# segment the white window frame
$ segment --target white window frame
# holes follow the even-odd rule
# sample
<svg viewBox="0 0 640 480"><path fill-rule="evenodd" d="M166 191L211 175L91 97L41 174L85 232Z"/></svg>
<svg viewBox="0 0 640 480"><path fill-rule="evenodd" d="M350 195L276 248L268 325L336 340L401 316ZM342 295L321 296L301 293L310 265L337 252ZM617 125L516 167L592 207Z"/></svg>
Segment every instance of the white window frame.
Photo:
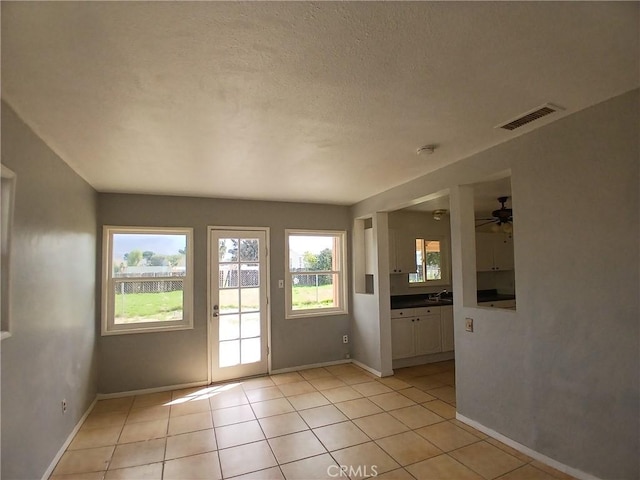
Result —
<svg viewBox="0 0 640 480"><path fill-rule="evenodd" d="M16 174L4 165L1 165L1 170L2 186L0 187L1 197L2 219L1 231L2 241L2 258L0 261L0 275L2 278L2 288L0 302L1 307L0 320L0 340L11 337L11 259L13 222L15 206L15 202Z"/></svg>
<svg viewBox="0 0 640 480"><path fill-rule="evenodd" d="M447 238L443 236L438 236L430 235L432 236L417 237L414 241L414 246L417 240L421 239L425 242L435 241L440 242L441 264L441 279L435 280L426 280L422 282L411 282L409 273L408 282L410 287L441 286L450 284L450 267L449 250ZM414 260L417 266L417 259L414 252ZM426 260L426 254L422 258Z"/></svg>
<svg viewBox="0 0 640 480"><path fill-rule="evenodd" d="M322 316L343 315L348 313L348 302L347 294L348 290L346 266L347 266L346 231L317 230L285 229L285 299L286 319L292 319L306 317ZM338 255L339 259L334 259L334 265L338 265L338 269L327 271L317 271L309 272L310 274L331 275L336 274L338 279L336 290L336 306L311 309L294 310L292 303L292 293L293 275L305 274L304 271L291 272L290 267L290 263L289 238L292 236L312 236L337 238L337 243L339 250Z"/></svg>
<svg viewBox="0 0 640 480"><path fill-rule="evenodd" d="M102 336L112 335L193 329L193 228L165 227L138 227L116 226L104 226L102 250L103 254L102 269L103 276L102 283ZM180 277L183 281L183 320L173 321L150 322L127 324L115 324L114 319L115 300L114 289L112 273L113 269L113 234L152 234L156 235L169 234L182 234L186 236L186 276ZM135 277L131 280L148 281L156 281L170 278L172 277L153 277L153 280L148 277Z"/></svg>

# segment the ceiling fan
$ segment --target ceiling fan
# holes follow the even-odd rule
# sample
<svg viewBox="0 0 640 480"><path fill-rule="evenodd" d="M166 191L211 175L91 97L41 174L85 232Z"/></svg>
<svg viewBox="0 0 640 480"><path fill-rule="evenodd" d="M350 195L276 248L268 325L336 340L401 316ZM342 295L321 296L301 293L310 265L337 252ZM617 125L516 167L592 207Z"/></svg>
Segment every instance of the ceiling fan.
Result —
<svg viewBox="0 0 640 480"><path fill-rule="evenodd" d="M511 232L513 227L512 224L513 220L512 209L504 206L509 197L507 196L503 196L496 199L501 203L501 208L494 210L491 218L479 218L475 220L478 222L485 222L477 225L476 228L490 224L494 224L491 230L497 231L502 230L507 233Z"/></svg>

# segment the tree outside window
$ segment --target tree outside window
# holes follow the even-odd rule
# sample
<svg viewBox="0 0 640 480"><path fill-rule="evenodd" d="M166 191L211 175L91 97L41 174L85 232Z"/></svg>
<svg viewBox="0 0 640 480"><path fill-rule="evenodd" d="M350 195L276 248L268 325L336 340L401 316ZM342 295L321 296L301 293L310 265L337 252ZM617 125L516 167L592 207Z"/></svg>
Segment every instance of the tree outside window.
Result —
<svg viewBox="0 0 640 480"><path fill-rule="evenodd" d="M316 315L334 313L346 313L346 294L344 276L344 254L345 232L329 232L287 231L287 240L288 272L286 281L287 285L287 317Z"/></svg>
<svg viewBox="0 0 640 480"><path fill-rule="evenodd" d="M445 265L443 253L443 242L440 240L434 240L417 238L415 242L415 253L417 272L409 274L409 283L414 284L426 284L430 282L439 282L443 280L445 276Z"/></svg>

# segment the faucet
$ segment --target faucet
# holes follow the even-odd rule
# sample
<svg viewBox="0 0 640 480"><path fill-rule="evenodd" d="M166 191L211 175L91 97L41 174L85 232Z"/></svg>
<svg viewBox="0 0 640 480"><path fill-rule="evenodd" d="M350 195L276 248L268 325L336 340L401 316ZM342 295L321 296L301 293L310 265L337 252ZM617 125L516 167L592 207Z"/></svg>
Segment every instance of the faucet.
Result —
<svg viewBox="0 0 640 480"><path fill-rule="evenodd" d="M448 294L448 291L445 289L444 288L441 292L434 294L430 295L430 298L434 298L440 299L442 295Z"/></svg>

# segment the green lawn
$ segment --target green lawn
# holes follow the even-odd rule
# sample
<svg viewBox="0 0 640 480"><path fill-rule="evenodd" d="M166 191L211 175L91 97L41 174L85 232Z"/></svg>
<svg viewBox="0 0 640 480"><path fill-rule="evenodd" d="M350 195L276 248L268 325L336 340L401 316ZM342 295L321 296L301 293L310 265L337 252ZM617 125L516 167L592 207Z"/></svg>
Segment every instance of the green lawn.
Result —
<svg viewBox="0 0 640 480"><path fill-rule="evenodd" d="M178 320L182 318L183 291L171 291L173 292L151 293L121 294L116 294L115 299L115 323L128 323L150 321L157 321Z"/></svg>
<svg viewBox="0 0 640 480"><path fill-rule="evenodd" d="M178 320L182 318L183 291L174 291L172 292L124 294L115 294L115 322L120 324L137 322ZM334 305L332 284L321 286L300 286L292 288L293 296L293 310L320 308ZM237 303L237 290L225 289L220 291L220 300L221 310L227 310ZM246 307L259 309L259 288L253 289L243 289L243 303Z"/></svg>
<svg viewBox="0 0 640 480"><path fill-rule="evenodd" d="M333 285L324 285L319 287L311 286L297 286L292 288L293 298L293 308L297 310L302 309L309 309L325 307L334 305L333 292ZM227 310L237 310L237 289L222 289L220 292L220 307L222 311ZM259 301L259 288L246 288L242 290L243 294L243 303L245 308L258 309Z"/></svg>
<svg viewBox="0 0 640 480"><path fill-rule="evenodd" d="M332 306L334 305L333 290L333 285L323 285L318 287L312 286L297 286L292 289L293 296L292 301L294 310L303 309L311 309Z"/></svg>

